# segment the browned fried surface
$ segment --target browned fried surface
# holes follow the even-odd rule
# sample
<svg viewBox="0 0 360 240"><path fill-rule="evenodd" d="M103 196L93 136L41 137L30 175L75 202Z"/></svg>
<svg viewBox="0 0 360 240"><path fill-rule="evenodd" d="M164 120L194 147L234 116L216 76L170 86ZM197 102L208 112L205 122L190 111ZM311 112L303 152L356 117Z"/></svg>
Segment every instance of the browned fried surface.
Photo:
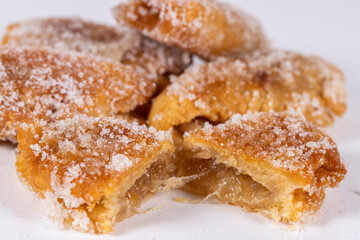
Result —
<svg viewBox="0 0 360 240"><path fill-rule="evenodd" d="M155 83L141 75L136 73L133 68L112 62L88 56L66 53L61 53L50 50L26 48L0 47L0 139L15 140L16 128L19 122L30 119L39 118L46 120L51 120L73 115L75 113L83 113L95 116L107 116L119 113L124 113L133 110L139 105L146 103L155 91Z"/></svg>
<svg viewBox="0 0 360 240"><path fill-rule="evenodd" d="M167 77L159 75L168 74L178 74L182 73L185 68L191 64L192 60L190 54L182 51L175 47L166 46L151 39L141 35L141 40L137 47L128 50L123 56L121 60L122 63L134 66L138 70L145 73L150 74L150 77L158 77L158 82L157 82L161 89L162 89L169 84L165 81Z"/></svg>
<svg viewBox="0 0 360 240"><path fill-rule="evenodd" d="M43 19L32 19L16 23L9 25L1 44L6 45L44 47L49 46L57 49L61 51L72 50L84 53L103 56L115 60L120 60L124 53L131 48L139 41L140 35L134 34L133 32L107 25L84 21L77 18L47 18Z"/></svg>
<svg viewBox="0 0 360 240"><path fill-rule="evenodd" d="M146 35L163 43L176 46L196 54L206 59L208 59L261 49L269 47L259 22L251 16L231 6L211 0L154 0L150 1L142 0L130 0L121 4L113 9L114 14L119 23L130 26L139 30Z"/></svg>
<svg viewBox="0 0 360 240"><path fill-rule="evenodd" d="M189 54L182 51L175 47L169 47L150 39L135 31L124 28L116 27L109 25L99 24L75 18L46 18L44 19L34 19L16 23L9 25L2 42L3 45L45 47L50 47L60 51L65 51L70 50L104 57L134 66L155 78L162 74L169 73L179 74L185 67L191 63L191 59Z"/></svg>
<svg viewBox="0 0 360 240"><path fill-rule="evenodd" d="M51 210L54 217L67 226L81 231L92 232L108 232L112 230L112 225L116 219L121 220L132 215L138 206L148 197L147 195L155 191L156 184L155 180L160 180L168 177L166 163L174 148L172 143L170 134L166 132L156 132L155 129L118 119L110 118L98 118L78 116L72 119L60 120L49 124L42 120L21 124L18 130L19 152L16 165L19 176L32 190L54 206Z"/></svg>
<svg viewBox="0 0 360 240"><path fill-rule="evenodd" d="M178 77L171 78L172 84L154 100L149 117L150 124L159 129L167 129L174 126L192 121L195 117L205 117L214 122L222 122L230 118L233 114L238 113L244 114L248 112L271 112L292 111L318 125L327 126L332 124L336 115L341 116L346 110L344 82L343 74L334 66L318 57L309 57L286 51L273 50L267 53L257 53L234 60L225 59L199 66L194 66Z"/></svg>
<svg viewBox="0 0 360 240"><path fill-rule="evenodd" d="M244 115L236 114L228 121L215 127L207 123L203 129L198 129L185 134L184 144L186 150L182 153L178 165L180 176L203 173L207 174L187 185L188 189L201 194L207 194L217 191L215 195L222 201L243 207L247 210L259 212L274 219L289 222L305 221L306 217L319 209L324 197L324 188L329 187L335 187L344 177L346 170L342 163L335 142L320 129L307 121L284 113L259 113Z"/></svg>

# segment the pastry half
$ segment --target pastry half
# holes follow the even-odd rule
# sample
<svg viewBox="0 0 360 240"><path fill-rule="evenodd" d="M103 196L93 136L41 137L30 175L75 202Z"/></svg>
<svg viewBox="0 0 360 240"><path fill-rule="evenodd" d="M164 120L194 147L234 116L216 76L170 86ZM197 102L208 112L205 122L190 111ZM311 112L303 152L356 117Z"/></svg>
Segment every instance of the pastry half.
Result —
<svg viewBox="0 0 360 240"><path fill-rule="evenodd" d="M160 75L169 73L174 74L180 74L191 62L191 55L175 47L170 47L157 42L146 37L140 33L123 27L119 27L91 22L76 18L44 18L42 19L31 19L9 25L2 41L3 45L19 46L48 47L61 51L75 51L87 54L104 57L130 65L134 66L139 70L145 72L151 77L157 78Z"/></svg>
<svg viewBox="0 0 360 240"><path fill-rule="evenodd" d="M205 118L214 123L224 122L236 113L244 114L258 112L276 112L291 111L300 116L304 116L309 121L321 126L328 126L332 124L336 116L340 116L346 111L346 94L344 84L344 76L338 68L322 59L317 57L305 56L292 52L277 50L272 50L265 53L259 52L234 59L224 59L198 66L189 67L182 75L171 78L172 84L161 93L154 101L148 119L151 125L159 129L166 129L183 124L189 123L197 118Z"/></svg>
<svg viewBox="0 0 360 240"><path fill-rule="evenodd" d="M120 24L127 25L140 31L147 36L165 44L178 47L187 51L194 53L207 60L216 58L220 56L229 56L251 51L268 48L268 43L261 26L257 19L231 6L211 0L128 0L115 7L113 11L115 17Z"/></svg>
<svg viewBox="0 0 360 240"><path fill-rule="evenodd" d="M95 116L109 116L119 113L126 113L133 110L138 106L147 103L156 90L156 82L135 71L132 67L98 58L77 54L73 52L62 53L54 50L25 47L20 48L16 47L2 46L0 50L0 140L7 140L16 141L16 128L21 121L37 118L49 121L72 116L79 113Z"/></svg>
<svg viewBox="0 0 360 240"><path fill-rule="evenodd" d="M158 132L153 128L119 119L111 118L97 118L81 116L77 116L71 119L61 120L49 124L41 120L30 121L19 126L18 140L19 144L16 165L19 179L39 196L44 199L50 209L50 216L68 228L91 233L111 233L114 223L129 217L136 213L141 204L156 192L161 191L166 182L173 172L173 165L171 158L174 149L170 134L166 132Z"/></svg>
<svg viewBox="0 0 360 240"><path fill-rule="evenodd" d="M206 124L204 128L195 130L185 133L183 150L178 154L177 169L178 176L200 176L186 185L185 189L205 196L211 194L223 202L239 206L247 211L260 213L269 218L285 222L301 222L320 209L325 196L325 189L329 187L336 187L346 174L346 170L341 160L335 143L323 130L308 122L286 113L259 113L255 114L241 115L237 114L223 124L216 125Z"/></svg>

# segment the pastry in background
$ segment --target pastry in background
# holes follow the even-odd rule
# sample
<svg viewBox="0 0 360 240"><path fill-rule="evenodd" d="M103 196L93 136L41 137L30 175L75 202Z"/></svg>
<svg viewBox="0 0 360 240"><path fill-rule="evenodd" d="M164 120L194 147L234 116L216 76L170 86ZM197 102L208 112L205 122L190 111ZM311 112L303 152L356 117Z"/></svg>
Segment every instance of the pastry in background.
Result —
<svg viewBox="0 0 360 240"><path fill-rule="evenodd" d="M0 139L16 142L16 128L20 122L36 118L48 121L70 117L78 113L104 117L122 113L127 113L133 110L138 106L147 103L156 90L155 81L142 75L129 66L88 55L82 55L72 52L63 53L48 49L9 47L0 47Z"/></svg>
<svg viewBox="0 0 360 240"><path fill-rule="evenodd" d="M140 31L145 35L151 38L168 45L175 46L195 54L207 60L213 59L222 56L230 56L261 49L267 49L269 45L259 21L246 13L237 9L233 6L211 0L128 0L113 8L113 13L119 24L129 26Z"/></svg>
<svg viewBox="0 0 360 240"><path fill-rule="evenodd" d="M8 27L2 42L3 45L19 46L48 47L61 51L76 51L86 54L90 54L107 58L127 64L135 66L137 69L146 73L151 77L156 78L164 74L180 74L191 62L191 55L175 47L171 47L164 45L146 37L140 33L126 28L96 23L76 18L45 18L43 19L32 19L10 24Z"/></svg>
<svg viewBox="0 0 360 240"><path fill-rule="evenodd" d="M325 189L329 187L336 187L346 174L346 170L341 160L335 143L323 130L307 121L285 113L258 113L243 115L237 114L223 124L215 126L207 123L204 128L195 130L185 133L184 140L184 147L178 155L177 170L178 176L200 176L184 186L186 190L202 195L211 195L223 202L239 206L250 212L258 212L274 220L292 223L305 221L320 208L325 196Z"/></svg>
<svg viewBox="0 0 360 240"><path fill-rule="evenodd" d="M171 158L174 148L171 139L171 135L167 132L159 132L138 123L130 123L124 120L112 118L98 118L82 116L56 121L49 124L42 120L31 120L20 125L18 129L18 153L16 167L20 179L48 204L48 211L50 216L66 227L80 231L94 233L107 233L113 231L113 224L144 210L139 210L140 205L148 199L155 193L163 190L172 175L174 168Z"/></svg>
<svg viewBox="0 0 360 240"><path fill-rule="evenodd" d="M340 116L346 111L346 94L344 84L344 77L341 71L333 65L318 57L305 56L291 52L275 50L264 53L259 52L248 55L244 55L237 59L223 59L187 69L182 75L171 77L172 84L163 91L159 96L154 99L148 120L153 127L164 130L174 126L189 123L199 117L205 118L214 123L224 122L236 113L244 114L258 112L274 112L291 111L320 126L328 126L332 124L336 116Z"/></svg>

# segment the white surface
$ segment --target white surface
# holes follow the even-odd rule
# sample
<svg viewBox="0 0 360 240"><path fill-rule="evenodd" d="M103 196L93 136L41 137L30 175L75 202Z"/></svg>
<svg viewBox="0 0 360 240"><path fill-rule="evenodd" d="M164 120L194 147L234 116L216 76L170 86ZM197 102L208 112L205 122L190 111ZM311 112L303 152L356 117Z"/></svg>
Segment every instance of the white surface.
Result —
<svg viewBox="0 0 360 240"><path fill-rule="evenodd" d="M284 239L360 239L360 130L360 35L359 31L360 15L360 1L305 0L301 1L275 0L245 0L233 2L261 19L265 28L275 47L294 50L307 54L319 55L339 66L345 73L348 92L348 110L345 116L336 122L335 126L330 129L330 133L337 142L341 153L348 166L348 174L339 188L327 191L327 196L321 211L309 223L297 226L293 232L285 225L264 218L258 214L243 213L240 208L207 202L196 206L176 203L171 201L172 197L180 195L179 191L159 195L148 202L145 207L162 205L163 209L149 214L136 216L118 224L113 235L96 236L69 231L59 231L51 225L43 212L39 201L18 182L14 166L15 158L14 146L7 144L0 144L0 239L111 239L115 238L128 239ZM119 1L108 0L31 0L16 0L8 1L2 0L0 4L0 33L2 33L7 23L28 17L74 15L104 22L114 22L108 9Z"/></svg>

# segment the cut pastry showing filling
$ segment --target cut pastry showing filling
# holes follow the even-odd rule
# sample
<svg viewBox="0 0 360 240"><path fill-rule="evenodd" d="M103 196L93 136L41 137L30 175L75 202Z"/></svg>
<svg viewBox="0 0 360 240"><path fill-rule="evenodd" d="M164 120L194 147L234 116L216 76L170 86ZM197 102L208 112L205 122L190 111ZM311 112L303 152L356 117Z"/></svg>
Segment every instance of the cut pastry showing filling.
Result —
<svg viewBox="0 0 360 240"><path fill-rule="evenodd" d="M229 56L261 49L267 49L269 45L259 21L246 13L231 6L211 0L128 0L115 7L113 11L115 17L120 24L135 28L151 38L168 45L175 46L190 52L194 53L207 60L216 58L222 56Z"/></svg>
<svg viewBox="0 0 360 240"><path fill-rule="evenodd" d="M82 116L77 116L71 119L61 120L49 124L41 119L21 124L18 129L18 153L16 167L20 179L51 206L50 216L56 219L66 227L85 232L104 233L111 232L115 222L123 220L138 212L140 205L155 193L169 188L168 180L171 179L174 170L174 166L171 158L174 151L174 147L169 132L158 132L153 128L148 128L137 123L130 123L126 120L111 118L98 118Z"/></svg>
<svg viewBox="0 0 360 240"><path fill-rule="evenodd" d="M69 117L79 113L94 116L112 116L119 113L126 113L132 111L138 106L147 103L156 90L156 82L135 71L132 67L87 55L83 55L72 52L62 53L54 50L25 47L5 47L0 47L0 140L9 140L16 141L16 128L19 122L35 118L43 119L47 121Z"/></svg>
<svg viewBox="0 0 360 240"><path fill-rule="evenodd" d="M221 201L242 207L247 211L258 212L269 218L285 222L297 222L304 221L321 207L325 194L325 188L334 187L345 177L346 170L341 160L336 146L332 139L319 128L308 122L286 113L258 113L245 115L235 115L223 124L216 125L215 127L207 123L204 128L187 132L184 137L184 148L178 155L178 159L176 163L178 176L188 176L197 175L201 176L184 187L189 191L203 195L213 194Z"/></svg>
<svg viewBox="0 0 360 240"><path fill-rule="evenodd" d="M191 55L175 47L169 47L148 38L138 32L123 27L119 27L95 23L77 18L45 18L43 19L32 19L16 23L9 25L2 42L3 45L19 46L48 47L61 51L76 51L86 54L90 54L107 58L134 66L139 70L144 71L152 77L156 78L161 75L169 73L178 74L182 72L191 62Z"/></svg>
<svg viewBox="0 0 360 240"><path fill-rule="evenodd" d="M198 66L189 67L181 76L172 76L171 83L159 96L154 99L148 119L150 124L160 130L166 130L172 127L188 123L199 117L206 118L213 122L224 122L237 113L242 114L260 112L276 112L291 111L320 126L328 126L332 124L337 116L343 115L346 109L346 93L344 85L344 77L341 71L333 65L318 57L306 56L296 53L278 50L272 50L268 52L259 52L243 56L238 59L223 59Z"/></svg>

